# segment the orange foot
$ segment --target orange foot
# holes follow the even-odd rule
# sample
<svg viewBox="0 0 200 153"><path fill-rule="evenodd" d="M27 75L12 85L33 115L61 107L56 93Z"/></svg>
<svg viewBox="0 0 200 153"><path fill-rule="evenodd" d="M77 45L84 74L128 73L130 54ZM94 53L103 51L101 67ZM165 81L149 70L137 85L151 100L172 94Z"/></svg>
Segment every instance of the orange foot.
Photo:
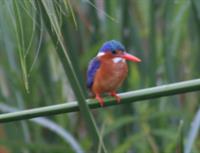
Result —
<svg viewBox="0 0 200 153"><path fill-rule="evenodd" d="M121 99L116 93L116 91L115 93L114 91L109 94L114 97L115 97L115 98L118 104L121 100Z"/></svg>
<svg viewBox="0 0 200 153"><path fill-rule="evenodd" d="M100 98L102 97L98 94L97 93L95 98L99 103L102 108L104 106L104 102L103 98Z"/></svg>

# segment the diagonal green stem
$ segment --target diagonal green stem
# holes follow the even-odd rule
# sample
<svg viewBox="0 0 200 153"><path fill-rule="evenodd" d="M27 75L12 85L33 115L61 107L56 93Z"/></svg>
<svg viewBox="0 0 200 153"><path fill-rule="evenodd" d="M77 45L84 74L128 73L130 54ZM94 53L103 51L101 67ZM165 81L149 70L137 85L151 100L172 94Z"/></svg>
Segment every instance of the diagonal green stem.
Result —
<svg viewBox="0 0 200 153"><path fill-rule="evenodd" d="M169 96L177 94L185 93L200 90L200 79L194 79L196 80L184 81L182 82L165 85L144 89L133 91L127 92L120 94L119 94L122 98L120 104L124 104L131 103L144 100ZM52 115L66 113L79 111L78 103L75 101L71 102L69 102L64 104L60 104L56 105L37 108L10 113L8 113L0 115L0 123L2 123L20 120L29 119L36 117ZM87 104L88 104L90 108L101 108L97 101L95 100L87 100ZM118 105L113 98L105 98L105 107L109 106Z"/></svg>
<svg viewBox="0 0 200 153"><path fill-rule="evenodd" d="M58 22L56 14L52 15L53 8L52 7L49 11L48 4L54 1L48 1L44 0L42 1L38 1L36 2L38 10L40 11L44 20L44 24L45 24L49 34L54 44L57 48L56 50L61 62L67 76L71 84L71 86L74 92L77 99L80 111L84 118L88 127L93 140L94 140L94 147L98 145L101 139L96 123L93 116L92 115L86 102L85 101L85 96L78 79L74 70L74 68L66 48L64 44L62 35L58 25L59 25ZM102 141L102 146L103 152L106 152L106 150L103 142ZM49 5L52 6L54 5Z"/></svg>

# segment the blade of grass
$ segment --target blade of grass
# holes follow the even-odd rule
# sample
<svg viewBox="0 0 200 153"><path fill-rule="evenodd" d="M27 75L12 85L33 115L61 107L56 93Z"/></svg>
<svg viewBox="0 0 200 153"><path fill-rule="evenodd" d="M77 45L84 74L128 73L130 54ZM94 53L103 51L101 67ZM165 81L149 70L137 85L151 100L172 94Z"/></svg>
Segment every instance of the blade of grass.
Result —
<svg viewBox="0 0 200 153"><path fill-rule="evenodd" d="M93 8L94 9L98 10L96 11L101 11L106 17L115 22L118 23L118 21L114 18L106 13L105 11L98 9L95 5L94 0L86 0L87 2L88 4L89 2L89 6L90 4ZM95 12L95 11L94 10L94 12Z"/></svg>
<svg viewBox="0 0 200 153"><path fill-rule="evenodd" d="M68 78L71 84L77 99L79 106L80 111L84 117L91 134L94 141L94 146L98 145L101 139L97 126L95 122L94 118L91 113L88 106L85 101L85 97L79 82L78 80L72 64L67 52L66 48L63 43L63 39L56 14L54 8L52 1L48 1L45 0L41 1L37 1L37 6L39 10L42 14L44 21L49 33L55 46L57 46L57 52L62 64ZM102 148L103 152L106 152L103 141L102 143Z"/></svg>
<svg viewBox="0 0 200 153"><path fill-rule="evenodd" d="M139 33L143 28L142 24L140 23L134 15L135 14L143 14L139 12L140 8L139 4L137 3L133 3L132 1L133 5L132 3L130 10L136 10L134 11L129 15L133 17L132 18L130 25L131 39L132 40L130 44L131 46L132 44L133 49L137 51L134 54L142 59L142 62L138 65L137 65L140 75L139 79L143 81L135 81L135 83L138 82L140 83L140 87L144 87L146 82L147 74L148 73L147 66L149 64L145 63L147 62L144 49L143 50L142 44L141 37ZM135 70L134 68L134 72L135 74ZM132 70L131 68L130 71ZM143 8L142 10L144 10ZM141 24L138 24L139 23Z"/></svg>
<svg viewBox="0 0 200 153"><path fill-rule="evenodd" d="M165 57L165 70L167 78L170 82L174 82L175 80L175 73L172 72L175 72L174 61L174 56L172 56L172 52L170 46L171 48L170 42L171 44L172 30L170 28L170 24L166 24L168 23L172 23L170 21L172 20L173 14L173 1L171 0L167 1L166 2L164 13L163 16L164 16L164 20L165 24L163 26L163 57ZM170 12L167 10L171 10Z"/></svg>
<svg viewBox="0 0 200 153"><path fill-rule="evenodd" d="M192 28L190 29L194 32L190 35L195 38L192 39L191 38L192 44L193 42L192 46L197 46L195 52L195 59L193 71L195 72L195 76L199 76L200 73L198 65L199 61L200 54L199 49L200 51L200 27L199 29L200 25L200 2L196 0L192 0L191 3L192 15L194 22L194 28ZM194 39L197 41L193 41L193 39Z"/></svg>
<svg viewBox="0 0 200 153"><path fill-rule="evenodd" d="M136 133L138 134L133 135L126 139L124 139L126 140L114 149L113 153L123 153L127 151L127 150L130 151L130 149L133 145L134 144L139 140L144 137L144 135L140 133Z"/></svg>
<svg viewBox="0 0 200 153"><path fill-rule="evenodd" d="M155 6L156 1L155 0L151 0L150 3L150 12L149 10L150 15L149 26L150 26L149 31L149 49L150 47L149 54L149 67L150 81L150 85L152 86L156 85L156 80L157 76L156 78L157 63L157 59L156 54L157 56L156 45L156 4Z"/></svg>
<svg viewBox="0 0 200 153"><path fill-rule="evenodd" d="M177 153L184 153L184 144L183 129L184 122L182 119L179 124L178 130L177 134L178 133L177 137L176 152Z"/></svg>
<svg viewBox="0 0 200 153"><path fill-rule="evenodd" d="M18 48L17 48L20 60L20 62L22 70L23 78L25 86L26 91L29 92L28 76L27 72L27 68L25 56L24 43L24 37L23 28L22 24L23 25L21 17L21 14L19 10L20 9L18 3L20 2L16 0L14 0L13 3L14 10L15 14L15 19L16 25L15 29L16 33L16 37L18 42Z"/></svg>
<svg viewBox="0 0 200 153"><path fill-rule="evenodd" d="M133 103L133 102L146 100L156 98L169 96L184 93L196 91L200 90L200 79L195 79L197 80L184 81L182 82L165 85L134 91L126 92L118 95L122 97L120 105L121 104ZM65 104L60 104L56 105L37 108L11 113L4 114L0 115L0 123L15 121L20 120L28 119L41 116L45 116L59 114L73 112L79 111L78 103L75 101L71 102L69 102ZM100 107L98 102L95 100L87 99L89 100L86 100L90 108L103 108L101 107ZM118 105L115 100L115 99L108 97L110 98L105 98L105 106L107 106Z"/></svg>
<svg viewBox="0 0 200 153"><path fill-rule="evenodd" d="M106 37L104 38L107 39L107 40L115 38L115 37L120 34L117 33L121 31L118 30L118 26L121 25L116 23L119 23L118 19L116 17L117 11L116 6L117 8L117 2L115 1L104 1L104 9L103 13L107 12L106 13L107 15L106 14L105 21L106 26L105 28L106 32L105 33ZM111 16L109 17L108 17L106 16ZM112 17L112 19L110 18L110 17Z"/></svg>
<svg viewBox="0 0 200 153"><path fill-rule="evenodd" d="M78 25L77 24L75 15L73 10L72 5L70 1L71 0L68 0L64 1L64 3L65 7L69 9L74 23L76 30Z"/></svg>
<svg viewBox="0 0 200 153"><path fill-rule="evenodd" d="M77 37L72 34L75 32L74 30L76 30L76 32L81 29L77 29L80 27L76 27L76 29L73 28L75 27L71 27L69 22L68 21L67 16L63 13L58 12L57 14L62 14L61 19L62 17L62 23L61 28L63 36L64 41L65 43L68 47L67 54L68 52L69 57L74 68L74 70L78 79L80 84L84 90L81 91L84 91L84 95L87 95L87 90L84 83L83 78L81 74L81 71L79 65L80 65L79 58L76 57L79 57L79 52L77 52L81 50L81 48L78 44L80 43L76 40L79 38L74 38L73 40L73 37ZM67 12L66 7L63 11ZM75 42L76 42L76 44L72 43ZM60 4L62 4L61 2ZM71 5L70 3L69 5ZM55 4L55 1L54 2Z"/></svg>
<svg viewBox="0 0 200 153"><path fill-rule="evenodd" d="M132 30L131 24L131 20L129 18L130 14L130 10L134 9L131 6L131 1L129 0L125 0L121 2L122 8L121 12L122 24L122 29L121 27L122 43L126 46L124 47L128 48L130 47L132 43L131 36L131 28ZM120 133L119 140L121 144L129 135L133 130L133 126L135 125L130 124L123 127L120 129L119 130L119 135ZM134 115L135 111L131 104L127 104L127 105L122 106L118 112L118 114L117 112L118 117L125 115ZM126 91L130 85L130 83L128 79L127 79L123 82L122 91ZM128 68L130 71L130 66L128 62Z"/></svg>
<svg viewBox="0 0 200 153"><path fill-rule="evenodd" d="M191 125L187 138L187 141L184 148L184 153L191 153L193 144L198 135L198 131L200 127L200 109L198 109L197 113L196 113L192 122Z"/></svg>
<svg viewBox="0 0 200 153"><path fill-rule="evenodd" d="M95 0L89 0L85 1L89 4L90 4L89 13L92 14L93 14L90 19L91 19L91 21L93 24L92 23L94 31L92 34L91 39L90 41L93 42L98 42L102 36L101 37L100 28L101 28L99 22L100 24L98 16L96 9L97 11L97 7L94 5L96 5Z"/></svg>
<svg viewBox="0 0 200 153"><path fill-rule="evenodd" d="M61 127L57 124L50 120L43 117L39 117L41 118L30 119L32 120L29 120L44 127L50 130L55 133L62 138L68 143L69 143L76 153L82 153L84 152L80 145L78 143L72 135L67 131ZM20 110L17 109L4 104L0 104L0 110L3 112L15 112Z"/></svg>

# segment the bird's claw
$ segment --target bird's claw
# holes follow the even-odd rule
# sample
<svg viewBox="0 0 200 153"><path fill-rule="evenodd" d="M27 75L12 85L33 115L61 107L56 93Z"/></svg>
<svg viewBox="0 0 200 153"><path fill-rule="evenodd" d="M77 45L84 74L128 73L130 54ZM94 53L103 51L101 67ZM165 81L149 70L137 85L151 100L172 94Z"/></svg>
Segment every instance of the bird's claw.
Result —
<svg viewBox="0 0 200 153"><path fill-rule="evenodd" d="M121 99L122 98L115 93L117 92L111 92L110 94L113 98L114 96L118 104L119 102L120 104Z"/></svg>
<svg viewBox="0 0 200 153"><path fill-rule="evenodd" d="M104 101L102 97L98 94L97 93L95 98L99 103L102 108L104 105ZM111 92L110 94L113 98L114 96L118 104L119 102L120 104L121 99L122 98L115 93L117 92Z"/></svg>
<svg viewBox="0 0 200 153"><path fill-rule="evenodd" d="M104 102L103 98L101 98L99 94L96 94L95 100L96 99L99 103L102 108L104 106Z"/></svg>

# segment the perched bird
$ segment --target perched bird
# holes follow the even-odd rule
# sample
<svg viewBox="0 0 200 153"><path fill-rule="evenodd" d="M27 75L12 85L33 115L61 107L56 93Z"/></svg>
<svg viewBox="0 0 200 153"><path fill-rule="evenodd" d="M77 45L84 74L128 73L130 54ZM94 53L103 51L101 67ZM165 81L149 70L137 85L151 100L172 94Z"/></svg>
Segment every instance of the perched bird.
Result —
<svg viewBox="0 0 200 153"><path fill-rule="evenodd" d="M91 91L102 107L104 105L104 101L101 96L102 93L108 93L112 96L115 97L117 102L120 102L120 98L116 93L117 88L122 84L124 80L127 75L128 69L126 62L126 60L128 60L134 62L138 62L142 61L138 58L134 56L129 54L125 51L125 47L119 42L115 40L112 40L105 42L100 49L96 57L95 57L90 61L87 72L87 86Z"/></svg>

